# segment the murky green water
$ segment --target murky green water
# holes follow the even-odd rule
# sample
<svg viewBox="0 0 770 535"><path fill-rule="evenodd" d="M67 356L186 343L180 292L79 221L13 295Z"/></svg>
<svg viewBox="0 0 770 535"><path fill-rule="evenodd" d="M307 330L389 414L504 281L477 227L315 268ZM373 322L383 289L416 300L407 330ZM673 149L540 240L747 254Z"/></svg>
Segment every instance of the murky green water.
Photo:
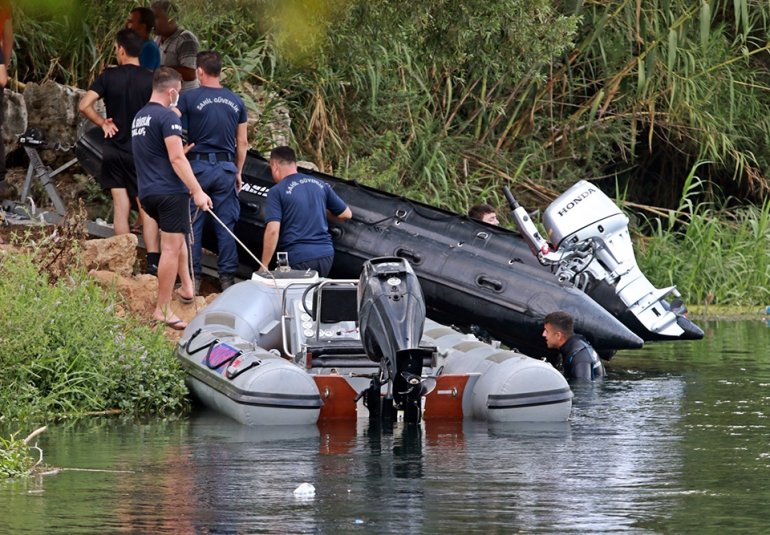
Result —
<svg viewBox="0 0 770 535"><path fill-rule="evenodd" d="M493 427L481 422L456 425L429 425L416 431L397 426L391 434L368 429L364 421L355 427L280 429L268 431L241 426L207 412L181 422L121 423L113 419L52 426L39 440L48 464L70 469L53 476L0 484L0 533L472 533L617 533L765 533L770 492L770 328L762 322L706 322L707 339L693 343L651 344L644 350L619 354L609 367L609 379L602 385L576 389L572 420L562 425L526 425ZM295 499L292 490L305 481L316 487L315 498Z"/></svg>

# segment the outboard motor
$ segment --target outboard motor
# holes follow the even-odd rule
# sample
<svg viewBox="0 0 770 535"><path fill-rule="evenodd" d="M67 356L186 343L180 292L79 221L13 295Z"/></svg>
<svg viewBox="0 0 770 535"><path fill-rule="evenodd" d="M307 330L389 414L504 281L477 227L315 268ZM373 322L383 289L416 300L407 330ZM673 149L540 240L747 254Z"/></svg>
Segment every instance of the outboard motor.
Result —
<svg viewBox="0 0 770 535"><path fill-rule="evenodd" d="M403 409L405 422L416 423L421 420L421 398L435 386L435 381L422 381L423 360L432 356L433 349L418 346L422 337L425 318L425 304L420 284L409 263L405 259L394 257L380 257L365 262L360 276L357 295L361 338L365 352L372 361L380 363L380 376L374 378L365 399L371 417L381 417L386 421L394 419L398 408ZM381 387L384 383L388 385L388 394L381 401Z"/></svg>
<svg viewBox="0 0 770 535"><path fill-rule="evenodd" d="M560 283L576 286L617 317L626 319L634 332L645 339L701 339L704 332L685 317L685 307L673 306L666 300L671 295L678 303L680 295L674 286L658 289L651 284L637 265L628 228L628 219L613 201L597 187L582 179L552 202L544 213L542 220L550 242L540 236L525 210L515 200L507 187L504 192L513 211L513 216L522 234L541 264L552 267Z"/></svg>

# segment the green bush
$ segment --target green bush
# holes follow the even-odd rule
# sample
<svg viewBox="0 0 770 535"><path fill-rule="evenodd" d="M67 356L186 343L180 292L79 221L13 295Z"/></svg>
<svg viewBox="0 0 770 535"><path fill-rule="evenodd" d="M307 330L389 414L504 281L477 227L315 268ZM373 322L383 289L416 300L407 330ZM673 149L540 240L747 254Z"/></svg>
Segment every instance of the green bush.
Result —
<svg viewBox="0 0 770 535"><path fill-rule="evenodd" d="M67 276L51 281L48 275L39 271L33 254L5 254L0 259L0 305L4 313L0 316L0 419L11 419L38 416L75 415L118 408L126 415L179 413L188 409L182 371L173 354L173 348L160 328L151 328L134 318L119 314L119 296L113 292L104 292L75 263Z"/></svg>
<svg viewBox="0 0 770 535"><path fill-rule="evenodd" d="M760 205L727 206L717 201L693 202L704 195L703 188L705 183L696 176L694 167L685 182L686 188L678 209L670 211L668 218L650 218L643 232L648 236L637 241L637 254L640 267L653 283L659 286L676 285L686 302L694 304L749 305L765 305L770 297L767 283L770 273L770 200Z"/></svg>

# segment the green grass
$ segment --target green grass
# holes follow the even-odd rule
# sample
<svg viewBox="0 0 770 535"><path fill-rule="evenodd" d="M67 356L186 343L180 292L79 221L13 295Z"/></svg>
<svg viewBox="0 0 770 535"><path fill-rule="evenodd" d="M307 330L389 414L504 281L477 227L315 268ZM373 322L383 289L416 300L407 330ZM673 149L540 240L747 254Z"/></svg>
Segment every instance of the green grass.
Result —
<svg viewBox="0 0 770 535"><path fill-rule="evenodd" d="M182 371L173 355L173 347L160 328L151 328L120 312L120 297L114 292L105 292L92 281L75 260L56 280L40 270L41 261L40 250L26 254L3 254L0 258L0 303L3 313L0 317L0 421L82 415L92 412L117 409L129 416L150 414L170 415L184 412L188 407ZM42 241L39 247L52 248L50 242Z"/></svg>

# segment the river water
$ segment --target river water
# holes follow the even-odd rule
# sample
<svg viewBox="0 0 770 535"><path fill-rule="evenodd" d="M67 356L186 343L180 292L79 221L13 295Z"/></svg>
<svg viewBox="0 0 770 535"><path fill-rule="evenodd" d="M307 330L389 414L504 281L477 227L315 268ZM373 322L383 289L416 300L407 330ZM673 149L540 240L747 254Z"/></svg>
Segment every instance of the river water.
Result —
<svg viewBox="0 0 770 535"><path fill-rule="evenodd" d="M113 419L53 425L38 439L47 464L65 469L55 475L0 484L0 533L76 534L81 533L335 533L766 533L770 474L770 327L763 322L702 322L707 337L699 342L648 344L644 350L621 352L608 366L608 379L602 384L574 388L575 400L570 421L557 425L426 424L416 429L398 424L391 430L369 428L364 419L354 425L266 430L245 427L203 410L182 421L123 422ZM314 497L295 497L293 491L305 481L315 486Z"/></svg>

